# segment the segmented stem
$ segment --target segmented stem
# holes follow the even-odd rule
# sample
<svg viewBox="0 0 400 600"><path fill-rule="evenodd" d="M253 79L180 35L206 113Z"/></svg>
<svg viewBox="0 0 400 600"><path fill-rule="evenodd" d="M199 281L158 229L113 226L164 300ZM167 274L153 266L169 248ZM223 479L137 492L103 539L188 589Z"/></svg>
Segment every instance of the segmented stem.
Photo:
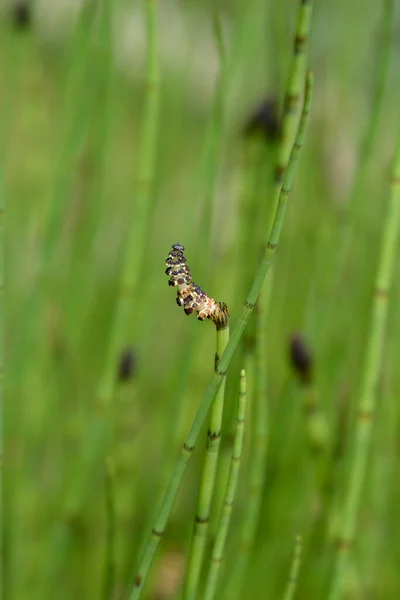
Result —
<svg viewBox="0 0 400 600"><path fill-rule="evenodd" d="M112 402L115 389L119 354L124 344L129 319L134 301L134 294L136 290L143 255L149 215L151 187L153 181L157 146L159 114L159 61L156 4L156 0L147 0L146 5L147 33L147 86L142 123L141 146L139 157L137 192L132 208L134 215L131 220L132 225L128 235L126 251L115 312L113 319L103 374L100 380L95 399L96 411L87 434L86 452L82 458L82 464L66 503L66 512L70 514L76 511L83 496L83 491L89 480L88 473L100 456L102 450L107 445L110 431L107 415Z"/></svg>
<svg viewBox="0 0 400 600"><path fill-rule="evenodd" d="M366 347L353 441L353 453L351 458L349 478L346 487L341 526L329 599L339 600L343 593L343 581L357 528L357 521L361 503L361 497L367 471L369 451L376 401L376 393L382 361L382 355L387 322L389 298L396 260L396 252L400 228L400 134L395 158L385 225L384 226L372 304L368 336L366 342Z"/></svg>
<svg viewBox="0 0 400 600"><path fill-rule="evenodd" d="M302 544L302 535L297 535L295 539L295 545L292 563L291 565L289 577L286 588L283 598L285 600L293 600L296 590L298 578L299 573L301 564Z"/></svg>
<svg viewBox="0 0 400 600"><path fill-rule="evenodd" d="M221 435L225 388L225 376L212 403L210 414L210 422L207 437L207 448L202 473L195 518L193 535L189 555L183 596L184 600L192 600L197 597L201 572L207 541L207 537L211 506L215 486ZM227 317L223 327L217 327L217 350L215 358L215 371L217 371L220 358L226 347L229 339L229 326Z"/></svg>
<svg viewBox="0 0 400 600"><path fill-rule="evenodd" d="M223 559L226 540L229 529L234 500L238 483L243 443L247 395L246 390L246 374L243 368L240 377L240 386L236 425L234 439L232 456L224 500L219 520L208 573L204 595L204 600L213 600L216 592L221 563Z"/></svg>
<svg viewBox="0 0 400 600"><path fill-rule="evenodd" d="M294 138L295 138L304 79L306 70L308 43L311 21L313 5L313 0L300 0L299 10L293 47L292 59L287 82L284 101L281 132L278 153L278 162L276 168L271 217L271 222L267 230L269 233L274 217L276 208L278 201Z"/></svg>
<svg viewBox="0 0 400 600"><path fill-rule="evenodd" d="M116 525L115 488L115 467L113 459L109 458L106 465L105 495L106 505L106 541L104 594L103 596L104 600L110 600L113 596L115 581L115 547Z"/></svg>
<svg viewBox="0 0 400 600"><path fill-rule="evenodd" d="M191 457L201 429L217 392L225 377L227 369L240 340L254 307L270 266L279 241L296 165L304 139L307 125L312 95L313 79L311 72L307 73L304 105L299 127L286 172L284 178L273 226L269 240L265 247L263 256L240 315L211 382L208 386L184 443L169 484L161 504L155 523L144 550L130 596L130 600L136 600L140 596L154 556L165 529L171 511L183 476L190 458Z"/></svg>
<svg viewBox="0 0 400 600"><path fill-rule="evenodd" d="M266 358L266 318L271 292L271 285L272 277L270 277L260 295L255 311L255 354L250 355L249 359L253 360L255 377L254 386L254 393L251 397L252 405L251 442L249 476L249 490L246 511L243 517L238 549L227 586L228 590L227 597L235 597L239 598L243 596L251 553L254 545L260 513L263 487L265 479L266 467L268 422Z"/></svg>

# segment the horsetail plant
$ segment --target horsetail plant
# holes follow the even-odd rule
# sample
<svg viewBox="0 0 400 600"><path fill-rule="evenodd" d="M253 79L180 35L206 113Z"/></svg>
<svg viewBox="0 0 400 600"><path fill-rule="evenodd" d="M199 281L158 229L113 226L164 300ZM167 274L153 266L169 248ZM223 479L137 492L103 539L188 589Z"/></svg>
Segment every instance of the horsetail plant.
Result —
<svg viewBox="0 0 400 600"><path fill-rule="evenodd" d="M115 545L116 529L115 482L115 465L113 460L110 456L106 463L105 486L105 508L107 519L106 525L105 564L105 575L103 595L104 600L108 600L113 597L115 578Z"/></svg>
<svg viewBox="0 0 400 600"><path fill-rule="evenodd" d="M87 95L90 99L90 112L86 120L87 136L83 158L90 165L89 174L85 178L84 191L87 216L84 228L77 232L73 250L73 258L75 286L79 291L87 278L87 263L81 259L89 254L98 229L105 197L104 189L105 171L110 152L110 144L115 82L113 63L114 55L113 25L115 6L115 0L101 0L98 5L94 29L92 37L92 51L90 55L90 63L91 67L86 77ZM71 295L72 313L81 305L81 292ZM77 319L73 313L72 320Z"/></svg>
<svg viewBox="0 0 400 600"><path fill-rule="evenodd" d="M291 339L290 352L291 363L303 392L303 407L306 419L307 431L309 442L311 452L315 455L325 454L329 446L329 429L324 412L321 407L318 392L314 380L313 357L302 336L296 333Z"/></svg>
<svg viewBox="0 0 400 600"><path fill-rule="evenodd" d="M361 193L371 156L379 130L378 126L383 110L383 105L389 77L389 69L392 46L392 36L395 4L394 0L383 0L382 5L382 10L380 28L381 44L378 53L378 65L376 71L377 75L374 93L372 100L371 115L362 139L357 162L357 168L355 169L347 205L351 215L346 214L341 233L343 238L342 247L339 258L339 268L343 268L343 261L347 259L354 231L354 214L362 198Z"/></svg>
<svg viewBox="0 0 400 600"><path fill-rule="evenodd" d="M199 582L207 539L207 534L212 500L214 491L220 443L225 389L225 378L218 390L211 408L210 423L207 435L207 446L200 486L193 533L189 557L183 596L185 600L191 600L195 598L198 592ZM172 251L168 254L166 275L170 276L169 282L170 286L178 286L177 304L184 307L186 315L195 313L199 320L209 319L213 321L216 327L217 337L217 347L215 359L215 368L217 372L220 355L224 352L229 339L229 312L225 303L216 303L214 299L205 294L201 288L193 282L189 267L183 254L184 248L181 244L174 244Z"/></svg>
<svg viewBox="0 0 400 600"><path fill-rule="evenodd" d="M272 262L280 237L296 165L303 143L307 126L313 87L313 76L309 70L306 78L304 104L299 126L287 168L285 172L280 196L271 233L267 242L257 271L243 307L225 350L221 357L212 380L207 388L183 445L182 449L160 507L153 527L144 549L129 598L135 600L140 597L154 556L162 537L186 468L191 457L201 429L218 390L225 378L227 369L255 306L260 292Z"/></svg>
<svg viewBox="0 0 400 600"><path fill-rule="evenodd" d="M273 222L276 208L279 198L284 176L287 166L294 138L295 138L299 112L299 108L307 61L308 40L310 31L313 6L313 0L300 0L300 4L295 34L291 64L285 94L282 119L281 120L280 142L278 148L278 161L275 174L275 183L273 193L272 210L268 227L268 233Z"/></svg>
<svg viewBox="0 0 400 600"><path fill-rule="evenodd" d="M210 561L204 594L204 600L213 600L216 592L220 568L224 555L224 550L231 519L233 505L237 487L242 453L245 421L247 395L246 386L246 372L242 368L240 376L240 386L236 425L229 473L225 493L223 505L221 511Z"/></svg>
<svg viewBox="0 0 400 600"><path fill-rule="evenodd" d="M159 66L156 3L151 0L147 0L146 5L148 55L146 97L142 122L141 149L139 156L137 191L134 216L131 220L131 229L128 234L127 244L115 312L112 322L110 336L103 373L98 386L95 399L96 413L93 418L91 427L87 434L86 451L79 471L74 480L74 484L66 502L66 513L74 512L82 500L88 480L88 470L99 462L100 456L104 460L102 449L109 436L108 412L112 403L118 372L118 357L123 345L130 314L134 303L134 293L136 289L142 260L149 216L150 199L151 189L154 173L158 134L159 110Z"/></svg>
<svg viewBox="0 0 400 600"><path fill-rule="evenodd" d="M5 244L5 238L4 233L5 229L4 208L4 194L3 171L3 148L1 148L0 162L0 514L3 515L3 447L4 443L3 439L4 431L4 266ZM0 520L0 556L3 556L3 550L4 528L3 517Z"/></svg>
<svg viewBox="0 0 400 600"><path fill-rule="evenodd" d="M200 218L197 236L201 241L202 251L195 261L195 268L202 273L207 272L206 266L209 264L212 245L211 235L212 225L211 215L218 171L221 162L220 158L223 135L223 120L225 111L228 87L228 80L226 64L226 50L224 42L220 16L217 12L213 17L213 28L219 60L219 73L213 103L211 117L206 132L200 161L199 178L195 192L197 194L200 187L202 198ZM180 361L181 368L180 389L178 396L178 406L182 406L187 396L190 384L190 371L194 358L196 346L195 341L195 330L191 329L186 335L186 339L182 347L182 355ZM180 443L181 427L179 422L177 427L169 427L174 437L173 442L174 446ZM180 410L180 415L184 416L185 412Z"/></svg>
<svg viewBox="0 0 400 600"><path fill-rule="evenodd" d="M239 541L239 545L227 588L227 597L241 597L244 588L251 552L254 545L260 513L263 488L266 470L268 422L267 389L267 380L266 367L267 363L266 350L266 318L268 311L271 294L271 285L272 277L270 277L261 291L255 311L255 352L250 354L249 360L253 361L254 383L254 392L251 399L252 416L251 421L251 440L249 476L249 487L248 500L245 514L243 518Z"/></svg>
<svg viewBox="0 0 400 600"><path fill-rule="evenodd" d="M364 197L362 193L372 153L379 131L378 125L382 115L385 93L388 88L390 59L393 43L393 28L395 4L393 0L385 0L382 4L382 11L380 28L381 44L378 60L377 75L370 116L362 139L357 158L357 163L352 180L344 214L341 217L341 222L339 230L339 250L336 254L336 260L333 284L337 290L340 286L343 274L350 256L351 245L354 239L357 210ZM335 307L337 295L333 292L322 317L325 323L329 323ZM325 335L325 325L321 327L322 335Z"/></svg>
<svg viewBox="0 0 400 600"><path fill-rule="evenodd" d="M371 312L358 400L358 406L353 439L353 450L349 467L349 476L346 487L341 517L340 536L338 540L330 591L329 600L339 600L343 595L343 582L351 550L355 538L363 488L367 473L369 450L371 440L377 393L388 315L389 300L396 261L396 253L400 228L400 135L399 133L394 159L394 164L387 209L373 294Z"/></svg>
<svg viewBox="0 0 400 600"><path fill-rule="evenodd" d="M286 588L284 593L283 600L293 600L294 596L295 596L298 579L301 563L301 558L303 542L301 535L296 535L295 540L295 544L292 562Z"/></svg>
<svg viewBox="0 0 400 600"><path fill-rule="evenodd" d="M64 99L59 120L62 125L59 137L62 141L57 153L54 171L55 175L50 197L50 206L45 217L43 240L39 259L38 276L38 284L35 294L27 299L27 309L23 311L23 317L16 347L20 364L24 364L27 360L25 353L29 352L29 342L32 336L32 332L39 321L38 317L43 306L43 299L49 286L50 280L48 272L54 258L73 183L75 160L81 144L86 114L87 102L87 94L83 83L87 74L90 51L90 40L92 27L95 21L93 13L95 8L93 2L88 2L81 10L71 43L71 52L67 53L71 58L64 85Z"/></svg>

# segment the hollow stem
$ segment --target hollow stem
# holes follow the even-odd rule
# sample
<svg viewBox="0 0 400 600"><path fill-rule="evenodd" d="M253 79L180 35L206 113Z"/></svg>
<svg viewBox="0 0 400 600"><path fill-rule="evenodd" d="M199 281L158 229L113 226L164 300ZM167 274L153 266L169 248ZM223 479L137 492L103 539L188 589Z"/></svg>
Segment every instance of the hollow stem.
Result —
<svg viewBox="0 0 400 600"><path fill-rule="evenodd" d="M285 600L293 600L296 590L299 572L300 571L302 548L302 535L297 535L295 539L295 545L292 563L291 565L289 577L283 598Z"/></svg>
<svg viewBox="0 0 400 600"><path fill-rule="evenodd" d="M383 230L381 246L373 295L368 335L366 341L366 346L354 433L352 454L349 469L349 475L345 490L340 532L334 564L334 569L330 591L329 600L339 600L343 594L343 582L355 537L364 484L367 472L369 451L376 403L376 393L382 361L382 355L387 324L389 299L396 260L396 252L400 228L400 134L395 157L385 224Z"/></svg>
<svg viewBox="0 0 400 600"><path fill-rule="evenodd" d="M206 545L211 506L215 486L221 435L225 388L225 376L213 401L210 412L210 422L207 437L207 448L203 468L194 525L192 541L189 555L183 596L184 600L192 600L197 597L201 572ZM215 370L217 371L220 358L226 347L229 339L229 325L226 321L221 327L217 327L217 349L215 359Z"/></svg>
<svg viewBox="0 0 400 600"><path fill-rule="evenodd" d="M279 241L296 165L304 140L310 108L313 84L313 76L309 71L306 78L305 96L302 114L298 130L284 177L279 200L271 233L249 292L239 317L218 365L212 380L206 390L184 443L169 484L162 501L151 534L147 540L129 598L135 600L140 597L155 553L164 534L165 528L184 474L198 438L200 431L209 411L216 394L225 377L227 369L255 306L261 289L269 269Z"/></svg>
<svg viewBox="0 0 400 600"><path fill-rule="evenodd" d="M230 525L232 510L237 488L243 444L245 417L247 396L246 391L246 374L244 369L242 369L240 379L240 386L236 425L234 437L233 448L229 473L223 504L219 520L208 573L204 595L204 600L213 600L216 592L220 568L224 555L225 545Z"/></svg>
<svg viewBox="0 0 400 600"><path fill-rule="evenodd" d="M141 149L139 156L137 191L134 205L135 213L131 221L132 225L128 235L127 246L115 312L112 323L105 363L96 393L95 402L95 413L87 433L87 441L80 468L74 479L74 483L65 503L65 511L69 516L77 510L84 495L84 491L90 479L88 475L89 470L99 465L104 461L110 436L108 417L114 394L117 375L118 358L124 343L129 318L134 301L134 295L137 288L140 267L142 262L149 215L151 189L153 180L158 137L159 107L159 69L156 0L147 0L146 5L148 57L147 68L147 89L142 122Z"/></svg>
<svg viewBox="0 0 400 600"><path fill-rule="evenodd" d="M266 358L266 317L271 293L270 278L261 293L255 311L255 354L253 358L254 362L255 381L252 410L252 424L249 477L249 491L245 514L243 519L238 548L228 587L229 587L228 597L241 597L244 591L246 576L250 558L254 545L260 513L263 487L265 479L267 451L268 420Z"/></svg>

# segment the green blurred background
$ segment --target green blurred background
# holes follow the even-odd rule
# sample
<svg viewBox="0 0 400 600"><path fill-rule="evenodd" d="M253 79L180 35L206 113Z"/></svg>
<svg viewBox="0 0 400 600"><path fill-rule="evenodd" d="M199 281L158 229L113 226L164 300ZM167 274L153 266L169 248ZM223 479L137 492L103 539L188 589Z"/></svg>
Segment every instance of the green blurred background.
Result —
<svg viewBox="0 0 400 600"><path fill-rule="evenodd" d="M132 378L117 385L109 422L114 434L110 451L111 478L100 469L89 471L78 511L65 508L85 451L87 428L97 410L96 390L103 371L128 232L135 215L142 109L146 93L146 30L143 1L116 0L110 3L113 18L111 34L100 15L102 2L92 2L82 19L79 1L36 0L25 14L21 2L1 2L0 98L1 102L1 192L5 200L5 354L3 556L4 599L103 598L110 527L109 496L114 498L112 537L114 576L111 598L125 598L143 541L183 439L213 371L215 339L212 326L184 316L167 284L164 262L172 243L182 242L195 279L215 298L227 302L234 323L254 272L254 249L243 244L243 188L248 168L256 201L267 203L276 157L274 140L243 136L243 127L264 96L283 100L298 4L295 0L167 1L158 4L160 75L160 123L144 255L120 353L129 348L134 358ZM400 6L396 1L390 28L390 64L383 88L383 101L370 154L360 167L360 157L382 71L381 55L388 41L382 23L385 2L317 0L314 11L309 60L316 79L311 119L275 264L271 304L267 319L268 453L260 521L243 599L283 597L296 533L304 535L305 548L297 598L325 598L336 525L334 509L324 539L307 546L312 518L311 494L312 464L301 406L303 392L289 366L289 337L302 331L315 359L315 386L338 445L334 494L339 504L360 378L392 159L399 122ZM394 599L400 597L399 432L400 271L396 267L372 447L356 542L346 583L346 599ZM192 525L204 436L191 463L143 597L158 599L178 597ZM221 15L228 58L227 100L219 139L213 141L210 135L219 60L212 22L215 10ZM218 598L223 598L238 545L238 533L248 497L249 429L245 431L246 449ZM238 351L228 373L223 451L229 450L232 415L235 408L242 354ZM61 212L49 239L49 222L58 203ZM341 248L350 229L351 235L344 270ZM43 264L43 247L47 238L52 252ZM238 279L244 268L248 276L245 289ZM254 241L259 234L254 217Z"/></svg>

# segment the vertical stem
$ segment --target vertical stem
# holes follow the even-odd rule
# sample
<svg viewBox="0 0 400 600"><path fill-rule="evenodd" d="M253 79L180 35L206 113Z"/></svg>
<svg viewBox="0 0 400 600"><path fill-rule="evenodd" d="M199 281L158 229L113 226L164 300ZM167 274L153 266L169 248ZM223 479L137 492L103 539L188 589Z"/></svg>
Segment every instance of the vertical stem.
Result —
<svg viewBox="0 0 400 600"><path fill-rule="evenodd" d="M210 416L210 423L207 435L207 448L203 468L196 512L193 535L189 555L183 596L184 600L192 600L197 597L199 589L199 583L206 545L211 506L215 485L221 434L225 389L225 375L211 407ZM217 327L217 345L215 360L215 370L217 371L220 358L226 347L229 339L229 326L228 320L219 328Z"/></svg>
<svg viewBox="0 0 400 600"><path fill-rule="evenodd" d="M106 536L105 563L104 600L112 600L115 582L115 543L116 525L115 502L115 470L113 460L109 457L106 467L106 480L105 484L106 488L105 494L106 506Z"/></svg>
<svg viewBox="0 0 400 600"><path fill-rule="evenodd" d="M394 0L383 0L381 30L382 42L378 64L375 91L372 101L371 115L364 133L357 159L357 164L355 169L348 200L346 204L346 209L341 217L341 222L338 233L339 237L337 244L338 250L335 261L333 280L334 289L324 311L322 318L323 326L319 327L322 338L325 334L326 326L332 321L332 314L336 307L337 295L335 291L339 289L342 284L341 279L349 257L352 243L355 234L354 230L358 206L363 200L362 189L368 170L372 149L379 131L379 123L382 113L384 97L389 78L390 57L393 44Z"/></svg>
<svg viewBox="0 0 400 600"><path fill-rule="evenodd" d="M382 360L382 354L387 324L389 298L396 259L396 251L400 228L400 135L399 135L395 158L385 225L383 230L381 246L372 303L368 337L367 338L353 442L353 450L348 481L346 487L341 526L329 598L331 600L339 600L343 594L343 581L355 535L363 488L367 472L369 451L376 401L376 393Z"/></svg>
<svg viewBox="0 0 400 600"><path fill-rule="evenodd" d="M0 158L0 555L1 565L3 565L3 543L4 537L3 508L3 497L4 489L3 482L4 478L3 474L4 422L4 325L5 321L4 316L4 266L5 244L5 225L4 212L5 204L4 200L3 161L3 147L1 147ZM0 568L0 577L3 582L2 571Z"/></svg>
<svg viewBox="0 0 400 600"><path fill-rule="evenodd" d="M224 554L224 550L230 523L233 505L235 497L238 482L243 443L246 405L246 374L243 368L240 377L240 387L236 426L230 467L224 500L219 521L212 553L210 565L204 595L204 600L213 600L216 592L220 568Z"/></svg>
<svg viewBox="0 0 400 600"><path fill-rule="evenodd" d="M147 89L142 121L143 125L139 158L137 190L130 230L128 236L126 252L115 312L112 324L105 364L95 397L95 413L87 433L87 439L80 469L75 478L66 502L66 511L69 515L75 512L84 495L84 490L89 481L88 472L95 464L99 464L104 458L109 439L108 413L111 406L116 383L118 359L125 337L131 311L135 303L135 298L143 255L150 211L151 192L154 173L158 134L159 110L159 69L156 0L146 0L148 58L147 69Z"/></svg>
<svg viewBox="0 0 400 600"><path fill-rule="evenodd" d="M297 535L295 539L295 545L292 563L291 565L289 577L284 595L284 600L293 600L296 590L301 561L302 545L302 535Z"/></svg>
<svg viewBox="0 0 400 600"><path fill-rule="evenodd" d="M365 180L367 169L376 138L379 131L378 126L382 114L383 102L388 81L390 58L392 43L392 35L394 16L394 0L383 0L382 19L380 33L382 37L382 43L380 49L380 55L378 60L377 77L374 95L372 101L371 115L364 133L358 157L357 166L351 186L350 196L348 202L348 208L351 215L345 215L345 220L342 232L343 241L341 255L345 260L348 254L353 233L355 213L361 197L362 186ZM339 266L343 267L341 260Z"/></svg>
<svg viewBox="0 0 400 600"><path fill-rule="evenodd" d="M91 67L85 81L90 107L87 123L88 132L83 157L89 168L83 180L83 193L85 197L85 219L84 226L76 232L71 262L73 275L73 289L69 299L72 306L70 321L73 327L80 320L76 318L76 312L82 304L82 290L88 278L87 273L92 267L92 256L88 252L93 245L104 205L104 185L107 161L110 154L110 136L115 80L113 71L114 52L113 26L114 8L115 0L99 0L98 5L98 12L93 34L92 49L90 56Z"/></svg>
<svg viewBox="0 0 400 600"><path fill-rule="evenodd" d="M306 131L311 102L313 85L313 76L309 71L306 80L305 99L299 127L285 174L271 234L264 250L263 256L238 320L212 379L206 390L185 441L168 486L160 506L156 520L146 544L138 569L129 598L135 600L140 597L154 556L162 537L184 474L198 438L200 431L209 411L216 394L226 375L227 369L255 306L261 289L269 269L279 241L295 169Z"/></svg>
<svg viewBox="0 0 400 600"><path fill-rule="evenodd" d="M245 593L244 589L249 562L254 545L259 520L263 488L266 469L268 421L266 359L266 317L271 294L271 277L267 280L266 285L261 292L255 311L255 377L254 404L252 412L251 457L249 479L249 491L248 500L242 526L236 558L229 580L228 589L229 587L228 597L241 597Z"/></svg>
<svg viewBox="0 0 400 600"><path fill-rule="evenodd" d="M308 44L313 6L313 0L300 0L300 3L295 34L292 59L286 87L283 110L281 136L278 151L278 161L275 174L275 183L273 193L272 210L267 229L268 234L272 225L282 185L284 174L286 170L297 126L301 96L306 68Z"/></svg>
<svg viewBox="0 0 400 600"><path fill-rule="evenodd" d="M66 54L70 56L65 83L63 104L59 118L60 126L59 138L61 141L55 163L55 175L48 212L45 216L43 239L40 260L38 267L38 279L34 294L27 299L27 307L22 311L23 315L18 333L13 344L13 354L15 349L16 359L13 355L10 360L18 360L22 365L30 360L31 346L33 334L40 321L40 311L43 306L43 300L46 296L52 282L49 271L54 259L59 238L72 188L74 178L76 158L81 145L87 114L87 96L84 83L86 79L90 54L90 43L93 24L96 20L94 17L95 7L92 0L85 4L80 12L78 20L69 50Z"/></svg>

